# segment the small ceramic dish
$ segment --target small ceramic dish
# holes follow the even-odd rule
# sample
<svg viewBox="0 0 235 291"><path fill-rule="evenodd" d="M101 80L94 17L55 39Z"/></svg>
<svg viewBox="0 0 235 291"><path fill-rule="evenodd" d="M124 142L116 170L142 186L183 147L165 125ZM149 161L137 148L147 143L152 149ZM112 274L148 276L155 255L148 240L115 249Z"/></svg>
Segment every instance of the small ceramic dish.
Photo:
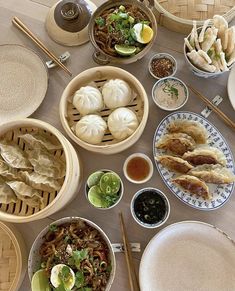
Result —
<svg viewBox="0 0 235 291"><path fill-rule="evenodd" d="M184 106L186 103L188 99L189 94L188 89L184 82L177 78L173 77L167 77L159 80L155 83L152 89L152 98L155 104L160 108L167 111L172 111L177 110Z"/></svg>
<svg viewBox="0 0 235 291"><path fill-rule="evenodd" d="M150 188L145 188L140 190L136 192L132 199L130 207L132 215L134 219L137 223L143 227L148 228L156 228L162 226L167 220L169 216L170 212L170 204L168 199L164 193L158 189L149 187Z"/></svg>
<svg viewBox="0 0 235 291"><path fill-rule="evenodd" d="M128 180L133 183L138 184L144 183L146 182L152 177L153 173L153 165L151 159L146 155L142 153L135 153L131 155L125 160L123 167L123 171L126 178Z"/></svg>
<svg viewBox="0 0 235 291"><path fill-rule="evenodd" d="M110 209L117 205L123 197L124 188L123 183L121 179L118 174L111 170L107 169L102 169L94 172L89 176L86 182L85 187L85 194L87 199L91 205L97 209L105 210Z"/></svg>
<svg viewBox="0 0 235 291"><path fill-rule="evenodd" d="M175 58L171 55L167 53L158 53L154 55L153 56L150 60L148 66L149 72L155 79L159 79L158 80L163 78L166 77L174 76L177 70L177 62ZM156 73L158 72L154 72L154 64L157 71L158 69L159 71L160 76ZM163 70L165 70L165 74L164 72ZM160 75L163 74L163 76Z"/></svg>

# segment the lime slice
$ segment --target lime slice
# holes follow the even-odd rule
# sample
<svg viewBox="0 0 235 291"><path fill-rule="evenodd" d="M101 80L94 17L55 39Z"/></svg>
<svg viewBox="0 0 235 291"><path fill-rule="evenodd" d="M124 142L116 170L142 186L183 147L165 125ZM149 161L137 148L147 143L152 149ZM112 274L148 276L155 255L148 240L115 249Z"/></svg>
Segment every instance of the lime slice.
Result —
<svg viewBox="0 0 235 291"><path fill-rule="evenodd" d="M118 45L116 43L115 48L116 52L121 55L124 56L129 56L135 53L136 51L136 47L134 46Z"/></svg>
<svg viewBox="0 0 235 291"><path fill-rule="evenodd" d="M93 186L97 185L99 183L100 179L104 173L102 171L98 171L94 173L89 176L87 182L88 187L91 188Z"/></svg>
<svg viewBox="0 0 235 291"><path fill-rule="evenodd" d="M48 278L44 269L40 269L33 275L31 283L31 287L32 291L51 291L51 288L49 284L49 278Z"/></svg>
<svg viewBox="0 0 235 291"><path fill-rule="evenodd" d="M117 174L116 174L112 172L108 172L103 175L100 180L100 188L103 193L108 195L112 195L117 193L119 191L121 183L120 184L120 179Z"/></svg>
<svg viewBox="0 0 235 291"><path fill-rule="evenodd" d="M95 185L96 186L93 186L89 189L88 194L88 199L90 202L90 203L96 207L103 207L102 194L101 190L99 186Z"/></svg>

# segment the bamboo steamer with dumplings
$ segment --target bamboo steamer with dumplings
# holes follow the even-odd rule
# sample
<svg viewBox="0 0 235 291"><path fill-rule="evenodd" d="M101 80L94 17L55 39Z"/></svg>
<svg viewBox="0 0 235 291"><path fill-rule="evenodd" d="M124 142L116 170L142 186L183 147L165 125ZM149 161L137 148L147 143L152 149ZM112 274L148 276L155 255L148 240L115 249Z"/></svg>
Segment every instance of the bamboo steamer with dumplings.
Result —
<svg viewBox="0 0 235 291"><path fill-rule="evenodd" d="M12 167L7 166L12 174L19 175L17 178L9 179L10 174L5 176L5 178L1 172L1 179L3 178L7 184L11 186L16 195L16 197L9 203L0 203L0 220L2 220L17 223L23 223L45 218L60 210L68 204L77 194L81 185L82 171L81 162L75 150L71 144L56 128L45 122L35 119L26 119L13 120L0 126L0 140L1 144L5 139L8 144L16 145L25 157L29 157L29 152L41 147L37 144L32 147L24 138L25 134L33 135L36 134L43 135L49 141L56 141L58 147L52 150L42 149L43 153L47 152L49 156L53 156L55 160L63 161L64 169L63 168L64 174L62 178L52 178L48 180L46 185L49 189L42 188L40 191L34 181L30 181L29 178L25 180L25 175L37 174L35 166L28 170L28 174L22 169L12 169ZM29 193L31 188L33 189L32 195L39 192L39 196L40 205L30 204L27 197L18 196L22 192ZM61 187L55 189L51 189L51 183L55 183ZM22 185L27 188L23 189L20 186L15 188L11 185ZM6 161L4 161L3 157L0 157L2 164L7 165ZM40 174L40 176L47 180L46 176ZM49 160L49 165L54 163ZM2 150L0 150L1 155L3 156ZM44 161L45 156L40 160Z"/></svg>
<svg viewBox="0 0 235 291"><path fill-rule="evenodd" d="M21 284L24 278L26 271L27 263L27 259L26 248L22 238L20 234L12 225L0 222L0 291L15 291L19 290Z"/></svg>
<svg viewBox="0 0 235 291"><path fill-rule="evenodd" d="M135 78L132 74L123 69L111 66L103 66L91 68L77 75L66 87L62 95L60 103L60 119L65 130L71 139L80 146L89 151L106 155L118 153L125 150L133 145L139 139L143 132L146 125L149 111L149 104L146 92L139 80ZM128 111L135 115L139 125L133 131L133 133L126 138L120 139L113 135L109 127L106 127L104 134L99 143L93 144L83 140L76 135L76 126L84 117L73 104L73 99L75 94L79 89L88 85L101 92L103 87L108 81L117 79L120 79L128 84L133 94L133 96L131 100L125 107ZM97 118L101 119L104 124L109 123L109 116L116 111L114 110L122 108L109 109L106 105L98 111L94 113ZM118 126L120 126L120 122L117 122ZM90 103L93 107L94 102ZM83 132L87 131L85 128Z"/></svg>
<svg viewBox="0 0 235 291"><path fill-rule="evenodd" d="M203 26L204 21L211 18L216 14L221 15L229 22L234 18L235 14L235 0L225 1L221 0L217 1L213 0L199 0L193 1L187 0L183 1L171 0L154 0L154 13L159 24L173 31L182 33L186 34L190 32L193 24L193 20L197 21L197 26Z"/></svg>

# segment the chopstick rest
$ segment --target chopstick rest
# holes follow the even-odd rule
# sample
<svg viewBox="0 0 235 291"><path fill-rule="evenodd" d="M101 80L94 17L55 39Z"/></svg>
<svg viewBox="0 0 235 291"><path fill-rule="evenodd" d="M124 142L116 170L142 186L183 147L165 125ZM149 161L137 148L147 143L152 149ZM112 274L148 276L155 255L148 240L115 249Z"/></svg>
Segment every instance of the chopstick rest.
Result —
<svg viewBox="0 0 235 291"><path fill-rule="evenodd" d="M58 57L59 61L62 63L66 62L70 57L71 56L69 52L68 51L64 53ZM58 66L53 60L50 60L46 62L47 67L50 69L55 67Z"/></svg>
<svg viewBox="0 0 235 291"><path fill-rule="evenodd" d="M213 110L208 106L207 106L201 111L201 115L206 118L209 117L209 116ZM211 103L212 102L215 106L218 106L223 100L223 98L221 96L217 95L212 99Z"/></svg>
<svg viewBox="0 0 235 291"><path fill-rule="evenodd" d="M125 252L125 248L123 243L112 243L112 247L114 252L116 253L121 252ZM130 245L131 252L141 252L141 250L140 243L129 243Z"/></svg>

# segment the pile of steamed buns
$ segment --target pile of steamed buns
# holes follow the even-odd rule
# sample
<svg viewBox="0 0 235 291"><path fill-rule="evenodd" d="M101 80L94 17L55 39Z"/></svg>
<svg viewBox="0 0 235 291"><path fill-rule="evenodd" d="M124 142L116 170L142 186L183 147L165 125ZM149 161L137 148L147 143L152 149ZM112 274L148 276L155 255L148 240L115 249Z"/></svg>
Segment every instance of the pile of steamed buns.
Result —
<svg viewBox="0 0 235 291"><path fill-rule="evenodd" d="M90 144L97 144L101 143L108 128L114 139L123 140L133 134L137 128L139 124L138 118L134 112L126 107L133 99L135 94L130 87L128 83L120 79L111 79L106 81L100 89L92 85L88 85L81 88L75 92L72 102L74 106L78 111L82 117L72 128L78 138ZM110 109L112 110L107 119L107 122L101 117L100 112L105 109Z"/></svg>

